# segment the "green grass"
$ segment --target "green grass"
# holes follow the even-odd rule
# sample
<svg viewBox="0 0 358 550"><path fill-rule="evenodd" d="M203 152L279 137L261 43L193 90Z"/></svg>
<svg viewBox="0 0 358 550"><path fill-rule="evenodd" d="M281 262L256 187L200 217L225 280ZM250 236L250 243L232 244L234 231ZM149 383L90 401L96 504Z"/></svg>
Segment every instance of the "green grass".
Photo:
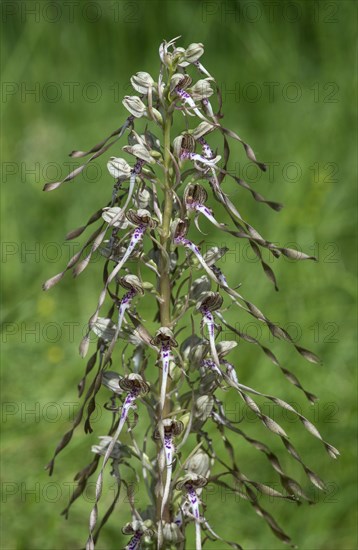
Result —
<svg viewBox="0 0 358 550"><path fill-rule="evenodd" d="M322 398L314 410L257 349L242 343L234 354L243 382L297 403L308 417L315 420L323 436L342 451L337 463L329 459L320 444L296 422L283 422L306 463L328 482L328 494L314 495L317 505L300 507L284 502L267 503L267 507L302 550L351 550L356 547L355 526L356 475L354 442L356 414L354 354L355 350L355 187L353 43L356 13L354 2L342 0L338 2L295 2L298 13L290 12L287 3L279 3L270 19L267 2L109 2L73 4L73 22L69 8L51 11L51 2L3 2L2 63L2 185L3 340L2 383L3 420L2 435L2 474L3 502L1 550L78 549L85 542L93 492L75 504L67 522L59 514L66 503L73 476L86 462L95 435L84 437L80 430L58 460L52 479L43 470L70 421L70 404L77 404L76 386L85 367L76 350L86 321L93 310L100 287L100 267L97 261L74 282L69 275L47 295L41 292L41 282L64 268L72 249L62 240L66 232L81 224L109 197L112 182L105 172L106 154L99 163L104 175L96 182L94 170L50 194L41 193L42 184L68 172L68 153L73 149L87 149L121 124L125 114L119 98L127 92L130 75L142 69L154 75L158 69L157 47L162 39L182 35L184 45L195 42L205 43L205 62L223 89L225 123L252 145L260 160L269 162L272 170L261 177L250 167L241 148L233 144L232 164L265 196L283 202L286 207L278 214L252 200L249 194L227 182L224 186L247 219L266 237L285 246L294 242L308 252L318 254L319 263L274 261L280 292L276 294L256 262L246 261L247 247L210 232L208 239L236 251L223 266L230 279L242 284L242 292L271 317L298 334L299 342L322 357L323 365L310 365L285 344L271 344L285 366L296 373L304 385ZM246 503L219 492L208 501L207 515L219 532L250 550L271 550L284 547ZM242 472L264 482L276 481L263 457L232 436ZM122 547L126 542L119 529L129 518L129 507L122 501L97 548L107 550ZM246 425L248 433L270 441L289 470L305 483L301 470L286 458L282 448L256 422ZM253 334L258 326L238 315L230 319ZM238 416L239 411L235 396L227 394L227 406ZM152 319L149 302L144 318ZM108 155L121 153L117 146ZM37 15L28 12L33 5Z"/></svg>

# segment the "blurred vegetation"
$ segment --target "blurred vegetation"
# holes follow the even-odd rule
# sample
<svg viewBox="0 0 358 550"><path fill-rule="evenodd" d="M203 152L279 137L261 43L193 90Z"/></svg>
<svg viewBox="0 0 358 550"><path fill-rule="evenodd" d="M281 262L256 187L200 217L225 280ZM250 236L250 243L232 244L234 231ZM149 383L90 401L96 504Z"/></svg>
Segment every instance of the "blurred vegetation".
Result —
<svg viewBox="0 0 358 550"><path fill-rule="evenodd" d="M355 549L356 461L354 443L356 414L354 354L355 346L355 249L354 80L351 74L355 61L353 45L356 22L356 3L343 0L332 2L187 1L24 2L2 1L2 266L5 270L3 320L2 400L3 404L2 467L3 508L1 549L79 549L85 540L93 490L75 504L67 521L59 515L73 486L73 476L88 460L96 435L84 436L80 428L67 449L59 456L52 479L43 469L67 426L77 402L76 386L85 367L76 350L84 325L94 308L101 283L99 265L96 261L74 282L69 275L48 294L41 293L41 282L62 269L78 246L63 242L66 232L84 223L92 212L109 199L112 182L104 167L108 156L121 154L117 145L81 177L50 194L41 193L43 184L65 176L69 168L67 155L73 148L86 150L119 126L126 116L120 99L128 90L129 76L140 69L157 74L159 41L182 35L182 45L203 41L206 51L203 64L215 75L223 91L225 123L252 145L259 159L270 164L270 172L259 175L247 161L242 149L233 143L236 161L231 165L266 196L285 203L281 214L253 201L248 193L227 182L225 186L247 219L266 237L283 245L293 244L318 256L319 262L274 261L280 292L276 293L244 245L210 233L209 242L229 245L233 252L222 266L230 279L242 284L242 293L322 358L323 365L310 365L284 343L271 344L284 365L296 373L304 385L322 398L315 407L309 406L300 395L256 348L240 342L234 358L243 382L298 404L304 414L315 421L323 436L340 449L342 457L334 463L300 424L276 414L275 418L284 424L306 463L328 483L327 495L312 494L318 504L298 507L288 502L265 502L269 510L303 550ZM250 550L283 548L246 502L241 502L232 494L217 493L208 498L207 515L219 532ZM242 471L265 483L276 481L266 461L240 439L232 436ZM121 501L97 548L105 550L122 547L126 542L119 529L129 518L129 506ZM269 441L280 454L283 464L306 485L303 474L272 436ZM253 421L241 424L247 432L267 441L263 428ZM230 319L252 335L261 328L240 316ZM236 421L243 412L230 392L226 402ZM153 319L149 300L146 319ZM98 423L105 426L99 410Z"/></svg>

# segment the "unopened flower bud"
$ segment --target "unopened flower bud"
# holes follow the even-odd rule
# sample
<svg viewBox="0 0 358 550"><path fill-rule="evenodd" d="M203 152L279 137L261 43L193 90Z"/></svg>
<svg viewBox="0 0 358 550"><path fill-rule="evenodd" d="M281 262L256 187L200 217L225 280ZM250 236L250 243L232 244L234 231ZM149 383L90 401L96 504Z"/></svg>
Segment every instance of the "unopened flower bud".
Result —
<svg viewBox="0 0 358 550"><path fill-rule="evenodd" d="M125 445L124 445L117 440L110 455L111 458L117 460L121 458L129 458L131 455L130 449ZM97 445L92 445L91 450L94 454L105 455L107 449L112 441L112 437L108 436L99 436L100 443Z"/></svg>
<svg viewBox="0 0 358 550"><path fill-rule="evenodd" d="M170 523L164 523L163 530L163 539L166 541L173 543L178 543L183 541L184 540L184 536L180 529L180 528L176 523L172 522Z"/></svg>
<svg viewBox="0 0 358 550"><path fill-rule="evenodd" d="M152 157L150 153L143 144L136 144L134 145L127 145L123 147L123 150L128 153L133 155L137 158L143 160L148 163L155 163L155 161Z"/></svg>
<svg viewBox="0 0 358 550"><path fill-rule="evenodd" d="M147 111L147 109L145 105L138 96L125 96L122 102L124 106L133 116L137 118L141 118L142 116L146 115Z"/></svg>
<svg viewBox="0 0 358 550"><path fill-rule="evenodd" d="M123 391L120 387L119 385L120 377L118 373L111 371L105 371L102 375L102 379L101 381L104 386L113 392L117 394L121 394Z"/></svg>
<svg viewBox="0 0 358 550"><path fill-rule="evenodd" d="M118 207L105 207L104 209L103 207L102 217L106 222L111 224L112 228L113 227L124 229L128 227L128 221L123 217L125 216L121 216L122 209ZM112 221L115 220L117 221Z"/></svg>
<svg viewBox="0 0 358 550"><path fill-rule="evenodd" d="M162 126L163 124L163 118L160 112L156 108L152 108L151 111L152 114L155 121L158 125Z"/></svg>
<svg viewBox="0 0 358 550"><path fill-rule="evenodd" d="M208 455L203 451L199 449L186 463L185 469L189 471L188 472L196 474L200 476L206 477L208 472L210 468L210 460Z"/></svg>
<svg viewBox="0 0 358 550"><path fill-rule="evenodd" d="M116 331L116 326L111 319L107 318L103 318L99 317L92 327L92 331L96 334L97 337L102 339L106 341L111 341L115 335Z"/></svg>
<svg viewBox="0 0 358 550"><path fill-rule="evenodd" d="M202 79L198 81L197 81L195 85L190 88L190 94L194 101L201 100L209 97L214 93L207 79Z"/></svg>
<svg viewBox="0 0 358 550"><path fill-rule="evenodd" d="M211 285L210 279L205 275L204 275L199 278L195 280L192 284L190 288L190 298L194 300L198 300L201 295L205 292L206 292L210 291Z"/></svg>
<svg viewBox="0 0 358 550"><path fill-rule="evenodd" d="M193 63L196 61L203 55L204 51L204 47L202 43L191 43L185 51L185 60L189 62L189 63Z"/></svg>
<svg viewBox="0 0 358 550"><path fill-rule="evenodd" d="M123 178L128 178L130 175L132 170L129 164L122 158L111 157L107 164L108 170L112 177L116 179Z"/></svg>
<svg viewBox="0 0 358 550"><path fill-rule="evenodd" d="M144 209L142 208L147 208L150 203L151 197L151 195L148 189L144 189L139 192L137 196L133 201L136 207L139 208Z"/></svg>
<svg viewBox="0 0 358 550"><path fill-rule="evenodd" d="M195 405L195 418L203 422L210 416L213 408L214 402L214 398L210 395L202 395L196 400Z"/></svg>
<svg viewBox="0 0 358 550"><path fill-rule="evenodd" d="M140 72L142 71L138 72L130 78L131 83L134 89L141 94L147 94L149 88L154 86L154 81L150 74L146 72Z"/></svg>

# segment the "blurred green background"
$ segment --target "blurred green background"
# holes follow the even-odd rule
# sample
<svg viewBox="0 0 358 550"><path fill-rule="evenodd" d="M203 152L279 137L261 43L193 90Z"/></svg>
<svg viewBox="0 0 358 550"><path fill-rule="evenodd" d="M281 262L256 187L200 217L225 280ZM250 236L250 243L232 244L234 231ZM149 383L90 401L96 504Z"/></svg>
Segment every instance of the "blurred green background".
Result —
<svg viewBox="0 0 358 550"><path fill-rule="evenodd" d="M2 252L3 281L2 442L2 549L79 549L86 539L88 515L93 501L93 490L75 504L67 522L59 515L73 487L73 475L90 460L89 448L98 433L85 437L80 429L58 460L52 479L44 470L60 437L66 431L77 402L76 386L85 367L76 350L85 324L94 308L101 282L99 261L92 264L75 282L69 275L51 292L43 294L40 283L61 270L82 242L64 243L64 234L85 222L90 214L109 199L112 182L104 167L109 155L121 155L116 145L82 176L49 194L42 193L43 183L63 178L69 170L69 152L74 149L86 150L119 126L126 116L120 98L129 91L129 77L140 69L155 75L159 67L157 52L161 39L182 35L182 46L201 41L205 46L204 64L215 75L223 94L225 123L252 145L259 159L270 164L267 174L258 174L238 144L233 144L231 166L265 196L285 203L281 214L253 201L248 193L226 182L225 187L246 218L268 239L315 254L320 262L274 261L280 292L276 293L244 245L210 233L209 242L230 246L231 254L222 265L230 280L242 283L242 293L322 358L323 365L308 364L288 344L271 343L285 366L297 374L304 385L321 397L314 408L256 348L242 342L233 355L243 382L296 403L317 425L323 436L340 449L341 457L335 463L299 423L284 419L275 408L276 419L287 429L305 462L327 482L328 492L320 496L308 487L301 470L287 458L282 446L253 420L242 423L247 432L273 444L289 472L297 476L318 503L307 507L281 501L264 503L298 546L305 550L356 548L355 524L356 486L355 426L356 422L355 347L355 159L354 86L356 3L344 0L329 2L190 1L8 2L2 2ZM208 500L207 516L218 532L248 549L270 550L284 547L248 505L232 495L218 492ZM276 482L265 458L232 435L242 472L264 482ZM105 550L123 547L126 542L119 529L129 518L128 505L121 500L97 547ZM230 317L252 336L259 330L267 342L267 334L248 318ZM242 411L235 395L228 394L227 406L236 420ZM97 426L106 425L99 410ZM207 548L222 548L221 544L210 543ZM152 318L149 308L143 315Z"/></svg>

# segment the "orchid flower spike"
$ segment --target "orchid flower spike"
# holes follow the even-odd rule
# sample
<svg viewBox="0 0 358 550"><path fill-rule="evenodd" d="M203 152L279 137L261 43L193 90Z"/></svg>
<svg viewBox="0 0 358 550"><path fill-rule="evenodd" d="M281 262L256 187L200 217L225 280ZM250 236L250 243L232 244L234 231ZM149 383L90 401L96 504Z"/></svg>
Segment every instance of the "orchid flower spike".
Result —
<svg viewBox="0 0 358 550"><path fill-rule="evenodd" d="M156 76L140 70L131 74L132 95L126 95L122 102L128 112L124 121L106 137L85 151L72 151L71 158L87 158L61 181L45 184L44 191L52 191L81 174L90 163L114 147L106 159L108 174L99 188L103 196L95 211L65 236L69 241L90 230L78 251L71 257L63 270L46 281L43 286L46 291L55 286L69 270L76 277L89 267L96 251L100 253L102 272L96 275L100 292L80 347L82 357L93 347L77 389L83 402L71 425L58 444L48 468L51 475L56 457L69 443L83 420L85 433L94 431L93 416L102 405L108 416L107 431L92 448L91 462L83 466L75 477L77 484L67 509L84 491L96 469L95 501L90 514L87 550L93 550L99 534L120 499L130 505L130 522L124 526L123 533L130 536L125 550L183 548L189 544L187 526L195 527L195 548L200 550L204 542L217 540L220 548L226 544L238 550L240 546L217 535L205 518L200 499L206 482L241 492L281 541L291 544L291 540L264 507L260 494L289 499L310 500L298 482L287 475L269 442L263 444L226 416L223 391L234 391L270 432L280 437L286 453L301 465L309 482L323 490L325 484L303 461L283 428L261 410L255 398L265 399L296 416L307 431L320 440L331 457L336 458L340 452L322 438L316 427L285 400L244 385L246 372L234 371L239 358L225 360L238 343L230 340L219 341L218 333L224 327L261 351L284 376L313 403L317 397L304 389L295 374L286 368L259 335L252 337L238 329L238 324L247 313L267 328L272 336L287 343L306 360L318 363L318 357L295 341L292 336L238 291L221 270L220 262L229 249L225 246L212 246L206 237L199 243L194 236L204 217L215 229L212 240L220 238L217 229L249 245L265 274L277 289L276 278L265 254L297 260L315 259L301 251L279 246L265 238L241 216L236 200L236 186L262 206L279 211L282 205L264 197L229 168L233 163L231 140L238 142L249 161L265 173L266 165L258 161L251 146L232 130L223 126L223 105L219 84L202 63L204 48L202 43L180 44L177 37L161 43L159 50L159 70ZM265 453L274 474L278 474L283 488L282 492L247 476L242 458L238 467L235 443L230 439L238 434L256 451ZM106 468L117 484L114 499L98 520ZM138 508L129 486L132 473L148 493ZM139 419L142 430L133 430ZM229 266L233 279L236 266ZM102 397L107 391L111 395L102 402ZM228 307L222 307L227 294ZM201 525L206 531L201 540ZM188 458L182 462L182 451Z"/></svg>

